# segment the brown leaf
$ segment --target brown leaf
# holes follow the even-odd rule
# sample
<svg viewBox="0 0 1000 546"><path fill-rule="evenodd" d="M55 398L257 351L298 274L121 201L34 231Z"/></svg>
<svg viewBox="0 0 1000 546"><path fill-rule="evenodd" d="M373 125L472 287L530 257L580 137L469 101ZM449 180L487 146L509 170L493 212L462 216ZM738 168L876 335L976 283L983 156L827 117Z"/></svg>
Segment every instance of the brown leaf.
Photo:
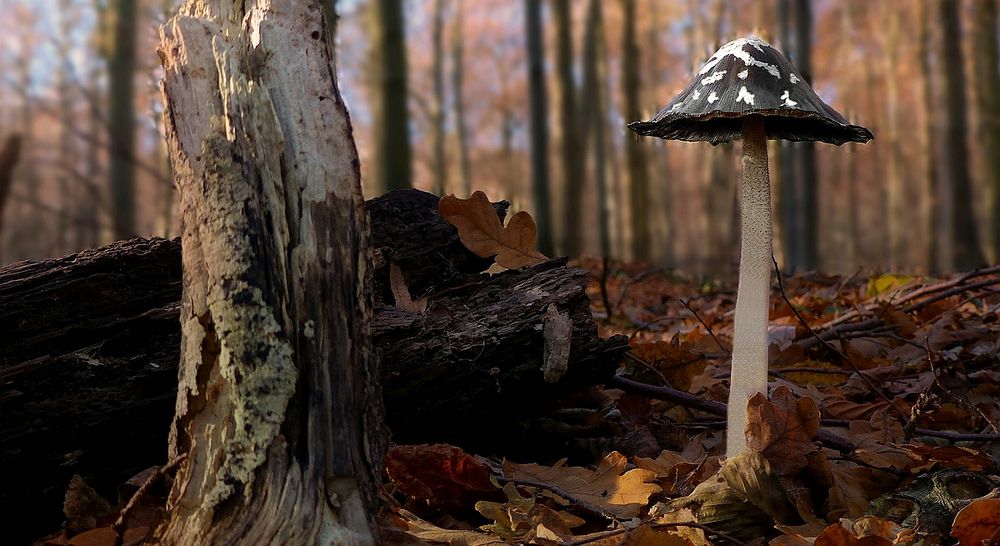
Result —
<svg viewBox="0 0 1000 546"><path fill-rule="evenodd" d="M509 269L519 269L546 261L548 258L535 249L536 235L536 226L530 214L524 211L519 212L509 219L506 228L501 224L495 210L484 193L476 190L469 199L460 199L452 195L443 197L440 201L438 209L441 216L458 229L460 239L465 247L478 256L485 258L494 257L497 264Z"/></svg>
<svg viewBox="0 0 1000 546"><path fill-rule="evenodd" d="M426 310L428 298L424 297L414 301L410 293L403 274L398 265L394 263L390 263L389 268L390 286L397 309L398 308L414 313L421 314Z"/></svg>
<svg viewBox="0 0 1000 546"><path fill-rule="evenodd" d="M495 495L499 492L490 479L491 473L487 465L456 447L444 444L392 446L386 455L385 464L390 480L404 493L437 508L461 510L470 510L478 499Z"/></svg>
<svg viewBox="0 0 1000 546"><path fill-rule="evenodd" d="M533 464L517 464L505 460L504 473L509 479L538 482L555 486L575 498L588 503L621 518L630 518L638 516L641 510L648 502L651 495L660 492L660 487L651 482L656 478L656 472L640 468L626 470L627 458L618 452L611 452L600 464L596 470L590 470L586 468L564 466L564 461L550 467Z"/></svg>
<svg viewBox="0 0 1000 546"><path fill-rule="evenodd" d="M959 546L983 546L984 544L995 545L999 543L1000 535L1000 499L994 498L982 498L974 501L964 508L956 515L951 532L951 536L959 540Z"/></svg>
<svg viewBox="0 0 1000 546"><path fill-rule="evenodd" d="M75 536L68 542L68 546L116 546L117 536L111 528L107 527L103 527L90 530Z"/></svg>
<svg viewBox="0 0 1000 546"><path fill-rule="evenodd" d="M814 402L809 398L796 399L786 387L780 386L773 391L770 401L760 392L749 400L746 430L748 449L762 454L768 460L777 476L787 476L797 474L807 466L809 457L820 449L812 440L819 428L819 412Z"/></svg>

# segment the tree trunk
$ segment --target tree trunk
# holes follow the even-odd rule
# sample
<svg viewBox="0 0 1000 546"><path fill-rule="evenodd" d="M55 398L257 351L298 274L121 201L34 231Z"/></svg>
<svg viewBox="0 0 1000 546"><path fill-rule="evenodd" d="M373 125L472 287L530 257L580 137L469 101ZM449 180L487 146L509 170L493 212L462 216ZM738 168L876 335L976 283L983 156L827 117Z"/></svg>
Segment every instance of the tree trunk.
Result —
<svg viewBox="0 0 1000 546"><path fill-rule="evenodd" d="M529 73L529 93L531 149L531 178L538 237L538 248L543 254L553 255L553 248L549 193L547 98L545 86L544 43L544 28L542 24L542 2L538 0L524 0L528 67Z"/></svg>
<svg viewBox="0 0 1000 546"><path fill-rule="evenodd" d="M374 0L370 5L370 32L373 76L375 81L375 96L372 101L372 109L375 141L373 166L378 186L383 192L410 187L412 183L411 150L409 131L406 42L402 0Z"/></svg>
<svg viewBox="0 0 1000 546"><path fill-rule="evenodd" d="M116 239L126 239L137 235L135 215L135 127L133 97L133 81L135 72L137 4L134 0L110 0L109 16L113 18L112 29L113 40L109 48L108 67L108 131L110 150L109 181L111 199L113 234Z"/></svg>
<svg viewBox="0 0 1000 546"><path fill-rule="evenodd" d="M982 150L984 183L992 192L991 213L991 226L993 255L992 262L1000 262L1000 74L998 54L997 15L997 0L974 0L973 32L974 42L974 65L978 80L974 86L978 112L977 135Z"/></svg>
<svg viewBox="0 0 1000 546"><path fill-rule="evenodd" d="M465 197L472 194L472 177L469 153L468 132L465 115L464 88L464 3L460 1L455 3L455 12L451 37L453 105L454 111L454 119L459 159L459 168L462 187Z"/></svg>
<svg viewBox="0 0 1000 546"><path fill-rule="evenodd" d="M630 135L625 140L629 179L629 198L631 213L631 233L632 259L641 262L650 262L650 223L648 209L650 199L648 168L644 144L640 139ZM642 118L640 103L640 52L636 35L636 0L622 0L624 27L622 38L622 78L624 102L624 115L627 120L637 120Z"/></svg>
<svg viewBox="0 0 1000 546"><path fill-rule="evenodd" d="M921 111L922 130L921 146L923 159L922 163L921 208L924 240L923 251L926 271L931 274L940 272L939 250L937 227L940 223L940 204L937 197L937 185L939 164L936 160L937 148L935 141L937 111L932 82L933 76L930 64L930 45L932 40L930 14L927 8L930 0L916 0L916 17L918 25L917 48L916 52L921 80Z"/></svg>
<svg viewBox="0 0 1000 546"><path fill-rule="evenodd" d="M796 206L800 200L796 171L796 153L791 142L781 141L777 161L779 167L776 179L777 195L776 201L778 230L780 236L781 252L784 258L782 266L786 271L793 271L800 268L802 261L800 253L801 245L802 228ZM794 53L792 0L777 0L778 37L781 47L791 58ZM798 62L793 57L792 62Z"/></svg>
<svg viewBox="0 0 1000 546"><path fill-rule="evenodd" d="M887 173L887 207L886 214L888 226L889 252L888 256L891 266L897 269L907 265L906 254L907 246L905 212L905 191L903 179L899 129L899 114L898 85L897 81L899 56L899 8L885 4L883 8L888 19L885 24L885 41L884 48L886 52L883 74L885 81L887 122L886 143L888 150Z"/></svg>
<svg viewBox="0 0 1000 546"><path fill-rule="evenodd" d="M366 274L368 226L362 203L358 160L347 112L337 86L323 10L318 1L272 3L268 0L236 4L223 0L189 0L178 15L161 28L161 52L167 138L180 194L183 248L182 342L176 414L170 432L170 458L185 454L168 499L169 518L155 532L162 544L377 544L375 517L383 437L379 370L370 350L371 292Z"/></svg>
<svg viewBox="0 0 1000 546"><path fill-rule="evenodd" d="M939 75L942 86L945 117L944 141L944 161L950 180L947 188L950 206L945 207L951 232L950 243L951 248L950 267L956 270L968 270L982 265L984 260L979 243L978 231L971 201L971 178L968 165L967 125L966 121L967 111L965 92L966 82L962 48L959 0L938 0L938 18L942 26L938 63Z"/></svg>
<svg viewBox="0 0 1000 546"><path fill-rule="evenodd" d="M815 144L811 142L802 142L793 144L795 167L795 183L798 189L797 193L799 200L795 205L795 210L798 217L798 225L800 229L797 254L800 260L797 265L802 269L811 270L819 266L818 214L818 190L819 180L817 170L815 151ZM811 60L812 28L811 0L795 0L795 48L792 59L807 83L812 84Z"/></svg>
<svg viewBox="0 0 1000 546"><path fill-rule="evenodd" d="M600 257L610 258L610 232L607 196L606 167L604 137L605 137L603 80L600 73L600 56L603 51L603 20L600 0L589 0L584 40L583 62L584 74L583 82L584 90L582 103L585 107L585 114L593 136L593 170L596 188L596 213L598 224Z"/></svg>
<svg viewBox="0 0 1000 546"><path fill-rule="evenodd" d="M431 108L432 126L433 164L434 193L445 196L447 183L446 133L445 96L444 49L444 0L434 0L433 8L432 39L433 46L432 61L433 99Z"/></svg>
<svg viewBox="0 0 1000 546"><path fill-rule="evenodd" d="M555 80L559 99L559 118L561 137L561 157L563 168L563 214L562 253L569 256L576 256L580 254L582 247L581 221L585 180L585 154L580 152L584 147L585 135L581 134L580 118L581 113L577 104L577 90L574 82L573 63L572 11L570 0L553 0L552 4L556 33L557 59L557 76Z"/></svg>
<svg viewBox="0 0 1000 546"><path fill-rule="evenodd" d="M13 181L13 174L18 162L20 153L21 141L19 135L13 135L6 138L2 149L0 149L0 265L4 265L2 239L6 204L9 196Z"/></svg>

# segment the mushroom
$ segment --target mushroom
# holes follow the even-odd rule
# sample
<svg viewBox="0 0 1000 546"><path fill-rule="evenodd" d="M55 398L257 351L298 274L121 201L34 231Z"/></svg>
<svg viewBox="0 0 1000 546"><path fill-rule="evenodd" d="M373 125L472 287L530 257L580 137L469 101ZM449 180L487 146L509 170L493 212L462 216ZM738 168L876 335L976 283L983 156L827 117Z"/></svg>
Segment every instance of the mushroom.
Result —
<svg viewBox="0 0 1000 546"><path fill-rule="evenodd" d="M772 255L772 224L766 139L782 139L792 141L820 141L838 145L848 142L866 142L875 137L868 129L851 124L841 115L822 101L782 53L760 38L752 36L733 41L721 47L702 67L692 82L651 120L632 122L627 126L640 135L687 141L708 141L714 145L743 138L743 180L741 194L741 255L733 340L727 435L727 457L734 456L744 449L748 399L758 392L767 394L768 349L767 332Z"/></svg>

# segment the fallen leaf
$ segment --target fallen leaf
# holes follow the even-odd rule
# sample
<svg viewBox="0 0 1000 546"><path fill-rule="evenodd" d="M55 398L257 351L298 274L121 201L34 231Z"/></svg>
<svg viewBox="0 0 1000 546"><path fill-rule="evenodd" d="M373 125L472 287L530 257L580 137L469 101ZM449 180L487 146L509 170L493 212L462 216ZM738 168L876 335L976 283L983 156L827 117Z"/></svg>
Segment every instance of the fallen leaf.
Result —
<svg viewBox="0 0 1000 546"><path fill-rule="evenodd" d="M617 452L612 452L604 458L596 470L579 467L564 466L564 460L551 467L534 464L517 464L505 460L503 467L505 476L516 481L538 482L555 486L575 498L595 506L619 518L630 518L638 516L642 508L648 503L650 496L661 491L660 487L652 482L656 479L656 472L640 468L626 470L628 458ZM559 498L559 496L545 490L546 494Z"/></svg>
<svg viewBox="0 0 1000 546"><path fill-rule="evenodd" d="M519 212L510 218L506 227L501 224L495 210L484 193L476 190L468 199L460 199L452 195L441 198L438 209L441 216L458 229L460 241L473 253L484 258L495 257L496 263L509 269L518 269L547 261L547 257L535 249L536 235L536 226L530 214L525 211Z"/></svg>
<svg viewBox="0 0 1000 546"><path fill-rule="evenodd" d="M116 546L117 536L111 528L107 527L100 527L84 532L75 536L68 541L68 546Z"/></svg>
<svg viewBox="0 0 1000 546"><path fill-rule="evenodd" d="M452 546L506 546L508 543L496 537L475 530L463 529L445 529L432 524L403 509L399 509L390 522L392 526L388 529L389 533L383 528L383 534L396 533L419 539L418 544L438 544ZM389 544L398 544L402 541L389 539ZM415 542L403 542L409 546Z"/></svg>
<svg viewBox="0 0 1000 546"><path fill-rule="evenodd" d="M389 268L390 286L396 306L397 308L414 313L421 314L426 310L427 304L427 298L425 297L413 300L403 274L398 265L394 263L390 263Z"/></svg>
<svg viewBox="0 0 1000 546"><path fill-rule="evenodd" d="M820 450L812 439L819 429L819 411L812 399L808 398L795 399L794 395L784 386L780 386L772 392L770 400L762 394L758 393L751 398L748 404L746 431L748 449L763 454L778 476L790 476L798 473L806 467L811 456Z"/></svg>
<svg viewBox="0 0 1000 546"><path fill-rule="evenodd" d="M1000 505L1000 499L994 498L982 498L974 501L958 512L955 518L951 532L951 536L959 540L959 546L972 546L995 545L1000 543Z"/></svg>
<svg viewBox="0 0 1000 546"><path fill-rule="evenodd" d="M491 473L487 465L456 447L444 444L396 446L391 447L385 457L386 471L390 479L402 492L435 508L470 511L476 500L497 495L498 491L491 481Z"/></svg>

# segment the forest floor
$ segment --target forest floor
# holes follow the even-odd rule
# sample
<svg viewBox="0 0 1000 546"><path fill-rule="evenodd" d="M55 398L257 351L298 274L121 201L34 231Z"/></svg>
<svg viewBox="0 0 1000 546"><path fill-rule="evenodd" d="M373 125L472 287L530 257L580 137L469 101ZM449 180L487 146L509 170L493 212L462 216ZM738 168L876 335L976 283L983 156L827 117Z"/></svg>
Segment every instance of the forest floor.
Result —
<svg viewBox="0 0 1000 546"><path fill-rule="evenodd" d="M892 274L840 276L807 273L775 280L770 312L770 397L750 400L747 450L735 458L724 458L725 419L735 287L691 281L672 272L613 262L605 279L602 261L589 259L575 264L591 273L587 292L602 335L625 334L632 346L614 379L548 403L549 413L535 417L566 440L571 459L554 461L549 445L533 459L512 460L472 453L448 444L396 445L387 453L382 531L385 544L622 546L754 544L796 545L1000 544L1000 283L1000 266L937 279ZM124 485L119 497L132 500L128 507L111 507L81 481L74 480L66 496L66 530L38 544L140 544L162 511L166 483L171 466L150 469ZM69 540L75 527L90 529Z"/></svg>
<svg viewBox="0 0 1000 546"><path fill-rule="evenodd" d="M747 452L729 460L724 459L725 417L718 412L727 399L735 290L730 287L693 283L666 271L613 263L605 282L599 259L578 264L593 273L588 292L603 335L630 335L632 350L622 365L617 382L565 400L554 414L594 455L590 465L485 459L448 445L396 446L387 457L389 499L384 531L394 544L684 545L689 544L859 545L906 544L1000 544L1000 479L998 473L1000 401L1000 266L938 280L890 274L842 277L811 273L780 279L773 289L770 314L770 400L751 400Z"/></svg>

